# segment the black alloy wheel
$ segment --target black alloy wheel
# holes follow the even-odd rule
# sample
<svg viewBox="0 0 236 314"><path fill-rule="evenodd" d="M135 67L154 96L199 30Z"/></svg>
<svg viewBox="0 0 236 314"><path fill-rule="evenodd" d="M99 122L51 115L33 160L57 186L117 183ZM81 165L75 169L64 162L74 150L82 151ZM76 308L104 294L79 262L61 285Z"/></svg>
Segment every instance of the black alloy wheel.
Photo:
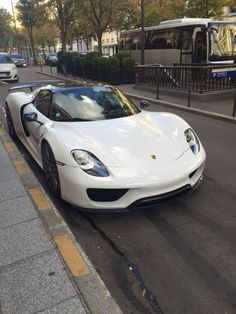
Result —
<svg viewBox="0 0 236 314"><path fill-rule="evenodd" d="M53 195L59 198L61 194L60 189L60 182L57 167L56 160L55 160L53 152L50 146L47 142L43 143L42 151L42 155L43 167L47 183L48 186Z"/></svg>
<svg viewBox="0 0 236 314"><path fill-rule="evenodd" d="M7 122L8 132L12 139L16 139L17 137L17 136L14 126L11 115L8 104L6 103L5 109L6 111L6 118Z"/></svg>

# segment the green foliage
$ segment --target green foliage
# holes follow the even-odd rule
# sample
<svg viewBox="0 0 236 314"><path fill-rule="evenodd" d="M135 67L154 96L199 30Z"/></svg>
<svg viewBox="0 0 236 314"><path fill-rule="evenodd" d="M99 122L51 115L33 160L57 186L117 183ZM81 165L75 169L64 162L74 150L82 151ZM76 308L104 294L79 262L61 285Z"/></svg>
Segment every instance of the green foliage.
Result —
<svg viewBox="0 0 236 314"><path fill-rule="evenodd" d="M111 30L115 30L119 31L125 29L129 29L132 27L137 27L138 23L139 23L140 15L139 5L137 1L123 0L118 0L120 1L115 1L113 10L114 10L112 19L110 24L109 25L109 29Z"/></svg>
<svg viewBox="0 0 236 314"><path fill-rule="evenodd" d="M0 7L0 48L8 49L10 39L12 34L13 34L13 30L11 26L11 23L12 19L10 14L4 9Z"/></svg>
<svg viewBox="0 0 236 314"><path fill-rule="evenodd" d="M84 72L84 59L85 59L84 57L79 55L80 54L74 54L72 58L76 73L73 73L79 76L83 76Z"/></svg>
<svg viewBox="0 0 236 314"><path fill-rule="evenodd" d="M31 28L36 27L41 25L45 22L46 18L45 15L45 11L44 0L19 0L16 6L18 13L17 18L21 24L27 28Z"/></svg>
<svg viewBox="0 0 236 314"><path fill-rule="evenodd" d="M73 64L78 65L82 64L81 63L81 58L78 54L74 54L76 55L73 55L72 60Z"/></svg>
<svg viewBox="0 0 236 314"><path fill-rule="evenodd" d="M85 56L85 63L86 67L90 67L91 69L92 65L92 59L96 57L98 57L101 55L97 52L94 51L89 53Z"/></svg>
<svg viewBox="0 0 236 314"><path fill-rule="evenodd" d="M129 53L121 51L122 52L118 52L115 56L116 57L119 59L120 63L121 63L123 59L127 57L131 57L131 55Z"/></svg>
<svg viewBox="0 0 236 314"><path fill-rule="evenodd" d="M108 70L112 72L112 71L114 72L118 71L120 67L120 63L118 58L114 56L115 57L109 57L108 60L107 66Z"/></svg>
<svg viewBox="0 0 236 314"><path fill-rule="evenodd" d="M109 58L101 57L101 69L105 71L108 69L108 62Z"/></svg>
<svg viewBox="0 0 236 314"><path fill-rule="evenodd" d="M153 2L153 3L148 4L145 9L144 14L144 20L145 26L154 26L159 24L161 20L161 16L160 11L161 11L161 7L157 5L157 4Z"/></svg>
<svg viewBox="0 0 236 314"><path fill-rule="evenodd" d="M121 64L121 68L127 70L134 70L135 62L134 58L130 57L126 57L122 59Z"/></svg>
<svg viewBox="0 0 236 314"><path fill-rule="evenodd" d="M53 15L55 18L55 20L60 31L60 37L62 45L62 49L65 53L66 51L66 44L68 40L68 35L70 27L73 25L75 13L76 13L75 6L75 1L73 0L48 0L47 3L49 10L49 14L47 15Z"/></svg>
<svg viewBox="0 0 236 314"><path fill-rule="evenodd" d="M200 17L198 18L207 17L219 17L222 13L222 7L228 4L228 0L189 0L188 3L187 11L187 15L191 17Z"/></svg>
<svg viewBox="0 0 236 314"><path fill-rule="evenodd" d="M113 10L113 6L114 0L75 0L76 5L77 4L78 8L81 13L90 23L92 30L96 35L98 43L98 50L101 54L102 52L102 45L101 38L102 40L102 35L107 29L111 21L111 18Z"/></svg>
<svg viewBox="0 0 236 314"><path fill-rule="evenodd" d="M94 57L92 60L92 61L91 65L93 70L99 71L101 68L101 57L97 56L98 57Z"/></svg>

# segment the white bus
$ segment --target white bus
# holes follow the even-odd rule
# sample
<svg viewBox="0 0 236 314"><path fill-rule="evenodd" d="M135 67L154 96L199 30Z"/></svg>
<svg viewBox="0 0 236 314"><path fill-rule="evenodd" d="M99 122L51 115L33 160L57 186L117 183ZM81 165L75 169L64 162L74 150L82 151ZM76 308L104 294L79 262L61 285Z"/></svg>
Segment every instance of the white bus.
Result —
<svg viewBox="0 0 236 314"><path fill-rule="evenodd" d="M145 64L158 64L170 66L174 64L198 64L202 63L209 64L225 63L226 64L234 63L236 59L236 22L217 21L206 18L185 18L181 19L171 20L161 22L158 26L149 27L145 28ZM120 33L119 51L125 51L130 53L134 58L136 63L140 64L141 58L141 29L133 29L131 30L125 30Z"/></svg>

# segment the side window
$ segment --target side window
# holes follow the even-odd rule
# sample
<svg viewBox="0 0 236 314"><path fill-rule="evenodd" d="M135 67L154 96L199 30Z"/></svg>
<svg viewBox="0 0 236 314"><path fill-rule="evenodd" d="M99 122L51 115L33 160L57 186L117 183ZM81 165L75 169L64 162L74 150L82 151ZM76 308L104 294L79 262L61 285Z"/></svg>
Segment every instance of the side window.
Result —
<svg viewBox="0 0 236 314"><path fill-rule="evenodd" d="M41 90L36 97L34 101L34 105L40 113L41 113L45 116L49 118L50 118L50 110L52 98L52 94L50 91L46 90Z"/></svg>

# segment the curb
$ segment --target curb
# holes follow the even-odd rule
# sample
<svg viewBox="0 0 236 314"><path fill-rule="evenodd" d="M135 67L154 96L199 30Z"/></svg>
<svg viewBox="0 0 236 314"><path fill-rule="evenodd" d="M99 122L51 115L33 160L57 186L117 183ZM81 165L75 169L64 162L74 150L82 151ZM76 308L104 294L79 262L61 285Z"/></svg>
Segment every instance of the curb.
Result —
<svg viewBox="0 0 236 314"><path fill-rule="evenodd" d="M45 191L26 162L4 127L0 124L0 141L2 142L3 146L16 170L27 193L37 211L38 215L50 236L59 257L66 268L69 277L77 292L79 298L84 307L86 313L97 313L101 314L108 313L120 314L122 312L108 290L84 251L73 235L68 226L59 212L47 195Z"/></svg>
<svg viewBox="0 0 236 314"><path fill-rule="evenodd" d="M211 112L207 111L200 110L195 108L187 107L179 105L161 100L156 100L152 98L144 97L130 93L127 93L125 92L126 95L132 98L138 99L141 100L143 99L156 104L158 105L162 105L170 108L188 112L211 118L214 119L220 120L231 123L236 123L236 117L231 117L224 115Z"/></svg>
<svg viewBox="0 0 236 314"><path fill-rule="evenodd" d="M152 98L139 96L139 95L134 94L123 91L125 95L129 96L129 97L141 100L146 100L150 102L158 105L162 105L170 108L175 109L182 111L189 112L195 114L196 114L210 118L227 122L232 123L236 123L236 117L232 117L225 115L215 113L198 109L183 106L161 100L157 100ZM36 73L47 76L52 77L66 81L74 82L78 83L78 80L71 79L47 73L39 72L41 71L36 71Z"/></svg>

